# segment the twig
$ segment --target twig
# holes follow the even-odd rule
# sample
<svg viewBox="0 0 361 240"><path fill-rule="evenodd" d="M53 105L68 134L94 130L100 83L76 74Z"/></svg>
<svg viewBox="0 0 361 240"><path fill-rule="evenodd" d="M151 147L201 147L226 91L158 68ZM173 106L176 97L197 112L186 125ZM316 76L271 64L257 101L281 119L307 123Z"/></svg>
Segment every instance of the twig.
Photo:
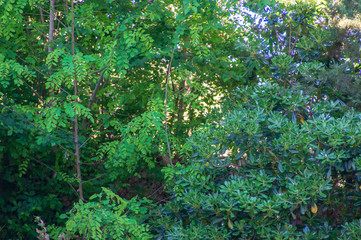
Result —
<svg viewBox="0 0 361 240"><path fill-rule="evenodd" d="M213 162L212 164L213 166L218 168L229 167L233 164L219 165L215 165Z"/></svg>
<svg viewBox="0 0 361 240"><path fill-rule="evenodd" d="M22 81L36 94L43 104L45 103L44 100L36 90L25 81Z"/></svg>
<svg viewBox="0 0 361 240"><path fill-rule="evenodd" d="M47 78L49 78L49 76L48 76L36 68L37 67L31 66L31 64L30 63L18 56L15 56L18 58L29 65L31 67L37 72ZM52 82L60 88L58 89L60 89L69 95L71 95L70 93L63 88L58 84L54 82Z"/></svg>
<svg viewBox="0 0 361 240"><path fill-rule="evenodd" d="M292 47L291 54L294 50L298 39L299 34L299 30L297 30L295 40Z"/></svg>
<svg viewBox="0 0 361 240"><path fill-rule="evenodd" d="M169 159L172 166L174 166L172 161L171 150L168 135L168 131L167 114L168 116L167 109L167 90L168 82L171 70L171 66L174 54L174 50L175 48L173 46L172 56L171 54L171 59L168 65L166 81L165 92L165 132L167 143L168 150L169 154Z"/></svg>
<svg viewBox="0 0 361 240"><path fill-rule="evenodd" d="M33 160L41 164L51 170L58 174L60 173L46 164L38 160L33 158ZM75 188L68 182L67 182L69 186L73 189L76 194L79 198L79 195Z"/></svg>
<svg viewBox="0 0 361 240"><path fill-rule="evenodd" d="M97 94L99 90L100 84L102 83L103 79L104 71L102 71L98 80L94 89L91 97L87 106L88 109L90 110L95 100ZM84 130L87 123L87 119L86 118L82 121L82 125L81 130ZM83 91L85 89L84 87Z"/></svg>
<svg viewBox="0 0 361 240"><path fill-rule="evenodd" d="M278 41L282 41L282 39L281 39L275 26L273 26L276 36L278 40Z"/></svg>
<svg viewBox="0 0 361 240"><path fill-rule="evenodd" d="M57 18L55 20L57 21L62 25L69 31L70 31L68 26L67 26L61 21ZM42 10L50 15L50 12L49 12L45 10L40 7Z"/></svg>
<svg viewBox="0 0 361 240"><path fill-rule="evenodd" d="M100 178L104 176L104 175L108 175L105 173L103 174L101 174L101 175L91 179L89 179L85 181L83 181L83 184L89 182Z"/></svg>
<svg viewBox="0 0 361 240"><path fill-rule="evenodd" d="M150 198L151 197L156 193L163 188L164 190L164 184L160 184L162 185L157 189L147 196L146 197L146 198Z"/></svg>
<svg viewBox="0 0 361 240"><path fill-rule="evenodd" d="M100 72L101 72L108 67L106 66L101 69L88 73L86 76L87 77L90 75Z"/></svg>
<svg viewBox="0 0 361 240"><path fill-rule="evenodd" d="M105 124L105 120L96 130L91 133L93 134L90 134L88 138L80 145L79 149L81 149L84 145L85 144L90 140L90 139L100 128L101 127ZM118 110L115 110L110 116L110 117L115 114L115 112Z"/></svg>
<svg viewBox="0 0 361 240"><path fill-rule="evenodd" d="M261 70L265 72L265 73L269 75L269 77L273 78L277 80L278 80L278 81L283 83L285 81L281 79L276 77L269 73L262 67L260 67Z"/></svg>
<svg viewBox="0 0 361 240"><path fill-rule="evenodd" d="M29 23L30 30L31 29L35 30L45 37L47 37L47 35L39 30Z"/></svg>

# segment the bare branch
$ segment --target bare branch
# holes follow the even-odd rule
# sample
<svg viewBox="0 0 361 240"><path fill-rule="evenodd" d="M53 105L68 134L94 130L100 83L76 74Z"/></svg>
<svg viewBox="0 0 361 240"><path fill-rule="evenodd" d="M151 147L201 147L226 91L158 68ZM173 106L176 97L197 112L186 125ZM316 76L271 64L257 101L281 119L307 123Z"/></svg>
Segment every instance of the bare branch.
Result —
<svg viewBox="0 0 361 240"><path fill-rule="evenodd" d="M94 89L91 97L87 106L88 109L91 109L92 104L93 104L97 93L99 89L101 83L103 79L104 71L100 74L100 76Z"/></svg>

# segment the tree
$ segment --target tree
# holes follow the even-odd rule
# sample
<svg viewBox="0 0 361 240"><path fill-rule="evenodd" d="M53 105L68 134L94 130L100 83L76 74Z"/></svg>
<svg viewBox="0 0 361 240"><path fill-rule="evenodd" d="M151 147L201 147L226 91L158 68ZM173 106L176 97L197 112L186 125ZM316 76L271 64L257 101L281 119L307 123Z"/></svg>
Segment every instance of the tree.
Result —
<svg viewBox="0 0 361 240"><path fill-rule="evenodd" d="M216 101L209 95L209 91L224 92L223 86L228 80L230 90L238 83L230 80L244 81L237 75L243 64L234 65L233 72L227 69L233 63L228 56L234 50L233 43L238 37L234 30L236 26L227 18L231 13L228 9L237 2L191 1L142 1L138 2L94 1L78 2L52 0L48 2L40 1L6 1L1 4L0 50L1 92L1 142L3 195L2 212L8 218L2 218L9 232L1 232L5 236L16 233L18 238L28 238L26 234L35 234L31 224L33 215L40 215L46 223L63 222L54 215L60 205L67 209L77 199L84 201L102 186L122 186L129 175L138 174L138 170L160 165L158 158L163 157L165 165L170 162L167 149L164 126L164 95L166 71L174 48L174 53L169 80L168 117L172 156L178 161L181 148L191 129L203 122L204 111Z"/></svg>

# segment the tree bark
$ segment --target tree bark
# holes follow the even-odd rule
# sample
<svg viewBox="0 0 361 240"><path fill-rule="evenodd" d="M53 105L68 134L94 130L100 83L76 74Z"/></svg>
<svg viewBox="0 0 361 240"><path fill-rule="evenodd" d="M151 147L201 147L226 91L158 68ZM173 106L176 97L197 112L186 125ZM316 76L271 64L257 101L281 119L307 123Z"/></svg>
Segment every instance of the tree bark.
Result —
<svg viewBox="0 0 361 240"><path fill-rule="evenodd" d="M80 200L84 201L83 192L83 185L81 171L80 153L79 142L79 136L78 117L76 112L75 115L73 123L73 140L75 149L74 153L76 164L76 168L78 183L78 188L79 196ZM74 14L74 1L72 0L71 3L71 7L72 29L71 35L72 39L72 54L74 57L75 53L75 36L74 29L75 31ZM75 70L74 71L74 96L76 96L75 101L73 102L78 103L78 89L77 74Z"/></svg>
<svg viewBox="0 0 361 240"><path fill-rule="evenodd" d="M51 46L53 40L54 32L55 12L54 14L55 4L55 0L50 0L50 11L49 28L49 33L48 42L49 46L48 47L48 51L49 53L53 51L52 47Z"/></svg>

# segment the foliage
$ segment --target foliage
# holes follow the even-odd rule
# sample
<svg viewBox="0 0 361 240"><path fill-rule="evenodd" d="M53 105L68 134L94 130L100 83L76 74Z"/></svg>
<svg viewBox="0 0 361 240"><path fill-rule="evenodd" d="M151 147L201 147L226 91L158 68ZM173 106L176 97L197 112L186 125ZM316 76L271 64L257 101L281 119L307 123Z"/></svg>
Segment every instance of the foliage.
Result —
<svg viewBox="0 0 361 240"><path fill-rule="evenodd" d="M125 175L126 172L133 174L133 173L137 174L136 170L142 168L141 163L147 163L147 168L154 168L156 163L154 157L162 153L162 150L166 150L165 141L165 135L163 123L164 119L164 107L162 101L159 99L154 99L151 103L151 108L150 110L135 118L126 125L122 127L115 119L108 124L110 124L121 132L122 140L105 143L98 149L98 158L101 159L106 155L109 160L105 164L105 168L109 169L110 173L108 177L112 180L118 179Z"/></svg>
<svg viewBox="0 0 361 240"><path fill-rule="evenodd" d="M102 187L102 192L94 195L90 197L91 202L84 203L81 201L74 206L67 214L64 214L59 217L67 219L65 229L67 238L74 239L79 234L87 239L151 239L151 236L148 232L148 226L140 223L143 221L144 216L147 212L147 208L143 204L148 202L145 200L139 200L133 199L128 201L121 198L110 190ZM59 229L53 228L53 239L57 239Z"/></svg>
<svg viewBox="0 0 361 240"><path fill-rule="evenodd" d="M331 98L338 98L350 106L359 108L360 104L359 95L360 88L359 55L359 30L354 27L343 27L338 25L339 20L334 11L338 10L342 12L343 3L337 7L325 1L279 1L279 3L257 11L258 16L251 15L249 19L256 26L245 25L247 39L239 42L239 48L244 56L246 53L248 66L248 74L281 83L285 86L293 86L301 89L311 95L315 94L321 99L325 94ZM355 18L354 22L359 22Z"/></svg>
<svg viewBox="0 0 361 240"><path fill-rule="evenodd" d="M52 233L52 238L100 238L100 234L134 238L186 239L273 238L356 238L359 234L359 179L360 151L359 116L360 100L359 19L349 8L358 5L347 1L332 2L315 0L299 1L227 1L176 0L150 1L116 1L0 0L0 239L32 239ZM131 199L135 192L154 199L163 204L149 205L147 201ZM135 191L134 179L151 188ZM166 182L169 192L165 194L163 186ZM149 180L155 175L158 183ZM65 218L59 218L64 212L68 213ZM85 219L90 212L94 218ZM143 219L140 214L150 215Z"/></svg>
<svg viewBox="0 0 361 240"><path fill-rule="evenodd" d="M357 209L360 204L360 162L361 150L360 113L341 106L339 102L321 101L313 104L311 99L300 92L291 91L270 83L264 83L259 86L238 91L230 101L219 112L217 121L210 122L210 127L201 129L191 137L188 143L193 147L193 157L189 159L189 165L166 170L167 183L175 197L173 201L165 205L162 214L178 220L174 225L158 222L165 230L163 236L174 235L174 228L178 227L184 231L189 231L200 223L228 233L224 239L288 239L292 238L311 239L335 239L342 236L354 238L360 229L356 222L342 226L346 222L355 220L361 217ZM216 232L206 232L214 237ZM203 234L201 238L210 238Z"/></svg>
<svg viewBox="0 0 361 240"><path fill-rule="evenodd" d="M62 211L67 211L77 198L86 200L103 186L112 187L114 192L119 192L119 187L127 185L128 178L133 175L140 176L140 172L167 164L173 159L179 162L181 150L186 138L192 129L205 121L204 114L216 101L210 92L219 95L247 82L237 73L245 67L240 61L230 70L233 61L228 57L234 50L234 44L240 33L229 17L233 13L228 10L238 5L238 1L119 1L62 1L22 0L18 1L0 1L0 112L0 152L1 160L0 175L1 179L0 224L5 230L1 231L0 238L30 239L36 237L33 215L40 216L46 224L63 225L65 220L58 218ZM172 156L165 155L164 105L164 95L166 72L171 56L173 58L168 85L168 129Z"/></svg>

